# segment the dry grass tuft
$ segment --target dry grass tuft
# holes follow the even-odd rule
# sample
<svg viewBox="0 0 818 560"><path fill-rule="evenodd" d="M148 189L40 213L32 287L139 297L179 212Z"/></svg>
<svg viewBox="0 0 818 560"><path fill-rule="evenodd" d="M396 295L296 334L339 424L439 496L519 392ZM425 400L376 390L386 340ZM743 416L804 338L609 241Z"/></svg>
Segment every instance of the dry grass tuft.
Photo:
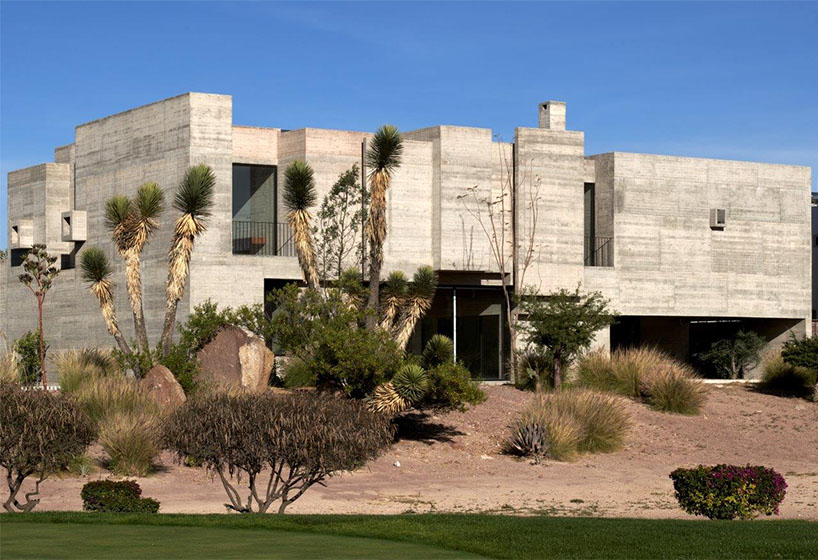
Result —
<svg viewBox="0 0 818 560"><path fill-rule="evenodd" d="M155 460L160 453L157 417L145 414L135 413L115 413L107 417L100 428L99 441L110 460L108 468L116 474L124 476L146 476L151 470Z"/></svg>

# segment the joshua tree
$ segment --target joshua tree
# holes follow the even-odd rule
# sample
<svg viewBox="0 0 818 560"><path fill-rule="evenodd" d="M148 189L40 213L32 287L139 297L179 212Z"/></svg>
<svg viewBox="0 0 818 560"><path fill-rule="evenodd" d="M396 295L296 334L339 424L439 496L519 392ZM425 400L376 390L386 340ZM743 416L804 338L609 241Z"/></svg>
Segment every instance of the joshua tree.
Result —
<svg viewBox="0 0 818 560"><path fill-rule="evenodd" d="M398 130L393 125L384 125L376 131L367 154L367 163L370 168L371 195L367 225L367 234L370 254L369 265L369 291L368 306L371 312L367 318L367 327L371 330L377 326L377 309L379 301L379 291L380 275L383 258L383 245L387 232L386 215L386 194L394 171L400 166L403 147L402 138Z"/></svg>
<svg viewBox="0 0 818 560"><path fill-rule="evenodd" d="M160 344L164 355L170 352L178 302L182 298L189 271L189 265L195 239L207 230L204 219L209 215L213 203L215 176L211 168L203 163L189 168L179 186L172 206L183 214L175 222L174 234L168 256L168 276L166 290L166 311Z"/></svg>
<svg viewBox="0 0 818 560"><path fill-rule="evenodd" d="M149 347L142 300L141 261L141 252L159 226L157 220L164 208L164 193L155 183L149 182L139 187L137 194L133 201L121 195L111 198L106 205L106 221L116 248L125 261L126 267L126 285L133 316L138 349L143 352L147 352Z"/></svg>
<svg viewBox="0 0 818 560"><path fill-rule="evenodd" d="M43 307L46 296L59 272L54 265L57 257L48 255L45 244L34 244L27 254L23 263L24 273L18 276L19 280L30 289L37 299L38 311L38 329L40 365L42 376L43 389L47 389L47 383L45 361L45 347L43 327Z"/></svg>
<svg viewBox="0 0 818 560"><path fill-rule="evenodd" d="M425 266L417 270L409 287L405 305L398 324L394 333L395 339L401 349L405 349L412 334L418 322L430 308L437 286L437 276L431 267Z"/></svg>
<svg viewBox="0 0 818 560"><path fill-rule="evenodd" d="M114 286L110 279L112 269L105 253L99 247L91 247L82 253L81 260L82 277L90 284L89 290L98 300L103 317L109 332L115 339L121 351L126 354L130 354L131 350L120 330L117 320L114 302Z"/></svg>
<svg viewBox="0 0 818 560"><path fill-rule="evenodd" d="M316 202L316 196L313 172L312 168L306 162L298 160L289 165L285 172L285 180L284 201L289 209L288 220L293 231L295 246L299 261L307 284L311 289L318 290L319 286L319 278L316 263L315 250L311 228L311 215L308 209Z"/></svg>

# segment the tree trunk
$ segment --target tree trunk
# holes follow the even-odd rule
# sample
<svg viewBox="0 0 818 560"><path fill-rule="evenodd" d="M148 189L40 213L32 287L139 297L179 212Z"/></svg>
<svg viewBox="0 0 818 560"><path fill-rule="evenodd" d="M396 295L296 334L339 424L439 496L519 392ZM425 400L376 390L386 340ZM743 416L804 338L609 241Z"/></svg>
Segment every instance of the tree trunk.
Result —
<svg viewBox="0 0 818 560"><path fill-rule="evenodd" d="M167 356L170 352L178 304L178 300L174 299L172 302L168 302L167 304L161 340L162 355Z"/></svg>
<svg viewBox="0 0 818 560"><path fill-rule="evenodd" d="M137 346L137 350L141 352L148 352L149 348L142 297L141 265L139 256L133 249L125 255L126 267L126 281L129 298L134 318L134 323Z"/></svg>
<svg viewBox="0 0 818 560"><path fill-rule="evenodd" d="M47 391L47 379L45 361L44 335L43 330L43 298L42 294L37 294L38 308L38 323L39 345L39 351L41 370L43 389Z"/></svg>
<svg viewBox="0 0 818 560"><path fill-rule="evenodd" d="M562 384L562 365L561 360L559 356L555 356L554 361L554 373L555 371L554 380L554 389L560 389Z"/></svg>

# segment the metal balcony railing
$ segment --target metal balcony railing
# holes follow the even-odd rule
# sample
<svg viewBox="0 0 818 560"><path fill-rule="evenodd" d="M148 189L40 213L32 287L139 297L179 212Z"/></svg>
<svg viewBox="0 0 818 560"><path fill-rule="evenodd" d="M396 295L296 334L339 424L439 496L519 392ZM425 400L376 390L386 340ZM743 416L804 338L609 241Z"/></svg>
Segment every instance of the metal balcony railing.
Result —
<svg viewBox="0 0 818 560"><path fill-rule="evenodd" d="M233 254L257 255L262 256L296 256L292 230L288 223L232 221L232 232Z"/></svg>
<svg viewBox="0 0 818 560"><path fill-rule="evenodd" d="M585 237L585 255L584 262L585 266L589 266L610 267L614 266L613 251L613 237Z"/></svg>

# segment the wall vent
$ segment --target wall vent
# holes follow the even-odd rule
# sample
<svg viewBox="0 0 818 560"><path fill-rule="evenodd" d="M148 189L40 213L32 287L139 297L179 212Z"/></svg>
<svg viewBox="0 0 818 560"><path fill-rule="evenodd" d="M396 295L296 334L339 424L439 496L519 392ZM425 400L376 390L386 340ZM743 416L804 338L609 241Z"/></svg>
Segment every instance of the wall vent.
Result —
<svg viewBox="0 0 818 560"><path fill-rule="evenodd" d="M713 229L723 229L726 224L726 209L710 209L710 227Z"/></svg>

